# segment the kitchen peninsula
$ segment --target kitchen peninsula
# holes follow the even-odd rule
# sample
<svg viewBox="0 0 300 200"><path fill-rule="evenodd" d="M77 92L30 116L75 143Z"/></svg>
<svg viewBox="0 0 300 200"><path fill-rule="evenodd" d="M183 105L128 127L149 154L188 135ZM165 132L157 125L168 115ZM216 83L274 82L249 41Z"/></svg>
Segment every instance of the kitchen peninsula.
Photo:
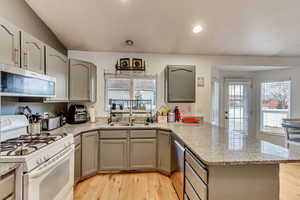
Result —
<svg viewBox="0 0 300 200"><path fill-rule="evenodd" d="M197 195L191 193L189 196L202 196L203 199L216 200L225 199L238 200L242 199L247 200L279 200L279 163L285 163L296 162L300 161L300 146L291 144L287 147L281 146L273 143L266 137L262 139L254 133L245 134L241 133L229 133L226 129L212 126L208 124L190 124L174 123L161 125L159 124L154 124L147 126L141 125L137 125L129 127L123 126L118 126L112 127L108 125L102 120L99 120L95 123L88 123L77 125L68 125L55 131L63 131L72 134L76 136L97 130L128 130L163 130L172 132L172 137L176 137L183 142L186 150L185 163L185 193L189 192L189 186L193 185L194 190L190 193L198 192ZM195 163L200 163L202 172L197 170Z"/></svg>

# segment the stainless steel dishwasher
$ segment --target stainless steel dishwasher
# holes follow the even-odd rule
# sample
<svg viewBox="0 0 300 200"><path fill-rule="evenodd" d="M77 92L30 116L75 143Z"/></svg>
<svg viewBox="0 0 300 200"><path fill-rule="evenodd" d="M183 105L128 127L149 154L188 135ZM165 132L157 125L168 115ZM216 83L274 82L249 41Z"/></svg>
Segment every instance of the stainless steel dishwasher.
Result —
<svg viewBox="0 0 300 200"><path fill-rule="evenodd" d="M172 136L172 150L171 148L172 156L171 160L172 164L172 170L171 177L172 183L178 196L180 200L183 200L184 190L184 153L185 151L184 144L174 136L173 138Z"/></svg>

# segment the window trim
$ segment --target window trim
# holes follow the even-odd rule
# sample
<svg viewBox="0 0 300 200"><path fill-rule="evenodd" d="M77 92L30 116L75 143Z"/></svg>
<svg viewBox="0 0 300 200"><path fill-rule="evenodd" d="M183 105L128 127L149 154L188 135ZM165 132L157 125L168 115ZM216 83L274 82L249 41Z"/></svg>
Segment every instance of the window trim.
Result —
<svg viewBox="0 0 300 200"><path fill-rule="evenodd" d="M271 131L263 130L263 118L262 103L263 99L262 98L262 84L266 83L281 82L289 82L289 89L288 106L289 104L287 115L288 119L291 115L292 107L291 101L292 89L292 80L290 79L276 79L274 80L268 80L259 82L259 132L274 135L284 135L284 133L275 132Z"/></svg>
<svg viewBox="0 0 300 200"><path fill-rule="evenodd" d="M120 74L104 73L104 110L105 112L109 112L111 110L107 109L107 96L108 88L107 83L107 79L113 79L111 78L120 79L136 79L151 80L155 80L155 95L156 109L158 105L158 77L155 73L155 75L141 74L129 74L131 75L124 74ZM134 89L133 81L131 81L129 91L130 94L133 94L133 87ZM149 89L148 91L150 91ZM154 109L153 107L152 109Z"/></svg>

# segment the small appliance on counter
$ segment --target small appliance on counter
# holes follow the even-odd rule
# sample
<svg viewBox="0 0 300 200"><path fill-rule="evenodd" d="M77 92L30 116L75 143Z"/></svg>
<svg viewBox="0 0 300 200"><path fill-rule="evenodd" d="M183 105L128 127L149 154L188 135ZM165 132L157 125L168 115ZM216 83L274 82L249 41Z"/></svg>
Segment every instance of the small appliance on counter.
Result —
<svg viewBox="0 0 300 200"><path fill-rule="evenodd" d="M46 118L42 120L42 129L45 130L49 131L57 128L61 127L61 117L59 116L55 116L57 117L52 117Z"/></svg>
<svg viewBox="0 0 300 200"><path fill-rule="evenodd" d="M87 108L83 105L74 104L70 106L68 110L68 123L73 124L84 123L88 121L89 119L87 109Z"/></svg>

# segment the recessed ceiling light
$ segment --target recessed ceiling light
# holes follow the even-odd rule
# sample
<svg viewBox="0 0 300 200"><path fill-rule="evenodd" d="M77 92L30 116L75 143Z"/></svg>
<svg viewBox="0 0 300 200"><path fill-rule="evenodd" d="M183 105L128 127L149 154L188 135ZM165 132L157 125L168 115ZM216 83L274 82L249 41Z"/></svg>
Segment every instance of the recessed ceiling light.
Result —
<svg viewBox="0 0 300 200"><path fill-rule="evenodd" d="M194 25L193 32L194 33L199 33L203 31L203 27L200 25L196 25L195 27Z"/></svg>

